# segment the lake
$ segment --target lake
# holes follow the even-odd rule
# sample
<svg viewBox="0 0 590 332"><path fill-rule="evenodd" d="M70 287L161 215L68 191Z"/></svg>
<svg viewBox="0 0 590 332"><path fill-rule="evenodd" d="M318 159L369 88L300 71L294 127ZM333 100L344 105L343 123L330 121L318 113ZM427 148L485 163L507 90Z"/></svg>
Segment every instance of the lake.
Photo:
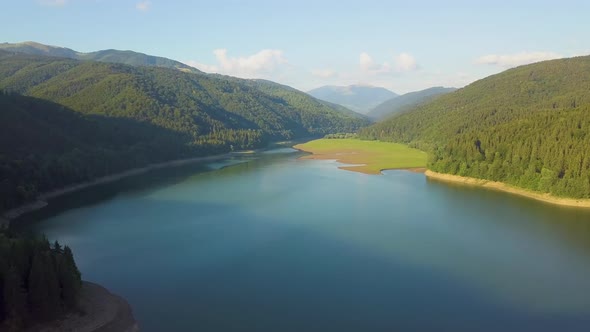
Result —
<svg viewBox="0 0 590 332"><path fill-rule="evenodd" d="M385 171L383 175L369 175L339 170L335 161L298 160L300 153L288 148L250 155L236 156L223 161L160 170L54 199L48 208L29 217L43 219L26 225L72 247L84 279L100 283L129 301L143 331L557 331L588 331L590 324L590 210L558 207L501 192L429 181L423 175L406 171Z"/></svg>

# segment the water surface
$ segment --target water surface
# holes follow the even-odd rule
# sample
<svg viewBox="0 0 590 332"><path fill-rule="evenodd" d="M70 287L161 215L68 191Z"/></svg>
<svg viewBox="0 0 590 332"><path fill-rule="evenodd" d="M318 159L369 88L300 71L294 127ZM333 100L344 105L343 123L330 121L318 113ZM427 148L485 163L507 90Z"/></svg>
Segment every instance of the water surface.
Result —
<svg viewBox="0 0 590 332"><path fill-rule="evenodd" d="M400 171L386 171L381 177L339 170L334 161L296 160L300 154L284 150L236 157L226 161L160 170L54 200L50 208L37 215L46 219L28 226L71 246L84 278L101 284L128 299L144 331L540 331L587 331L590 324L590 211L562 208L505 193L428 181L422 174Z"/></svg>

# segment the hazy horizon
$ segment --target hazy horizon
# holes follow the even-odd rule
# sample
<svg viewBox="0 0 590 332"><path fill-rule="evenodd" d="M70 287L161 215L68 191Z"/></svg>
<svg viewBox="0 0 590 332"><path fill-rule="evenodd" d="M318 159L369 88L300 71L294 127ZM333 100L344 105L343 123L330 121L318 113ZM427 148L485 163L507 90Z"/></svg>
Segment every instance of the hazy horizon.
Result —
<svg viewBox="0 0 590 332"><path fill-rule="evenodd" d="M436 86L450 86L459 88L476 80L518 65L550 59L588 54L590 49L584 42L590 27L585 14L590 11L590 3L579 1L552 2L548 1L521 1L517 4L499 3L474 4L468 1L436 2L367 1L356 3L300 1L296 3L280 3L265 0L246 4L239 1L194 3L189 1L39 0L9 2L7 14L0 24L6 42L36 41L40 43L65 47L84 52L106 49L130 50L174 59L205 71L240 77L269 79L305 91L325 85L344 85L359 84L383 87L400 94ZM22 24L25 14L28 24Z"/></svg>

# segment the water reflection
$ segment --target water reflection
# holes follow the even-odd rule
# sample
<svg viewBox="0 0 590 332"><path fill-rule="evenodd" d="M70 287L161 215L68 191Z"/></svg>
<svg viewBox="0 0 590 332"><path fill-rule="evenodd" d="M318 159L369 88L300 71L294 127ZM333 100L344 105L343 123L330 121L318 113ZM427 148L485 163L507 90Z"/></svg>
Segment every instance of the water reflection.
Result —
<svg viewBox="0 0 590 332"><path fill-rule="evenodd" d="M84 277L101 283L128 298L145 330L268 331L389 331L393 330L514 331L585 331L590 320L590 246L589 210L559 208L516 196L470 187L460 187L427 181L423 175L402 171L386 171L382 177L338 170L334 161L297 160L298 153L262 153L228 161L227 166L213 171L206 165L167 170L84 193L74 200L66 197L55 205L62 209L33 227L72 246ZM84 195L100 197L85 201Z"/></svg>

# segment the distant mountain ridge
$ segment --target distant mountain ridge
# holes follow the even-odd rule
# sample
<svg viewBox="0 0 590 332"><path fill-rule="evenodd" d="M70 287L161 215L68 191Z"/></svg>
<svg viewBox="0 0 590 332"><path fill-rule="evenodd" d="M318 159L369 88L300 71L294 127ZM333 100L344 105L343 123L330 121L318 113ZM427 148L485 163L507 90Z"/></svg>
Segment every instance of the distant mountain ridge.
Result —
<svg viewBox="0 0 590 332"><path fill-rule="evenodd" d="M86 53L77 51L67 48L56 46L52 46L30 41L19 43L0 43L0 50L36 55L68 58L78 60L87 60L112 63L119 63L137 66L151 66L177 69L185 72L200 73L198 69L194 68L175 60L170 59L127 50L119 50L109 49Z"/></svg>
<svg viewBox="0 0 590 332"><path fill-rule="evenodd" d="M424 90L407 93L403 95L395 97L384 102L369 111L366 116L373 120L379 120L411 109L416 106L429 101L438 96L455 91L457 88L433 87Z"/></svg>
<svg viewBox="0 0 590 332"><path fill-rule="evenodd" d="M298 96L302 96L301 91L291 87L267 80L261 79L255 79L249 80L237 79L240 80L250 82L249 84L254 86L264 91L270 92L273 90L279 89L285 91L290 91L297 94ZM341 105L333 103L323 100L315 98L318 102L342 114L347 116L369 122L368 117L362 114L349 109Z"/></svg>
<svg viewBox="0 0 590 332"><path fill-rule="evenodd" d="M205 74L204 72L175 60L170 59L127 50L121 50L109 49L86 53L63 47L47 45L35 42L30 41L19 43L0 43L0 49L9 52L24 53L24 54L67 58L77 60L82 60L103 62L110 63L117 63L135 66L159 67L177 69L184 72L197 73ZM338 104L330 103L320 100L325 105L343 114L365 120L368 119L360 114ZM224 75L214 74L209 74L222 79L236 80L242 82L253 81L266 81L264 80L246 80ZM284 88L291 89L299 93L300 91L284 85L280 85ZM272 81L272 84L279 84Z"/></svg>
<svg viewBox="0 0 590 332"><path fill-rule="evenodd" d="M343 106L358 113L365 114L371 109L385 101L398 96L399 95L387 89L380 87L357 85L352 85L348 86L324 86L308 91L307 93L314 97L325 101Z"/></svg>

